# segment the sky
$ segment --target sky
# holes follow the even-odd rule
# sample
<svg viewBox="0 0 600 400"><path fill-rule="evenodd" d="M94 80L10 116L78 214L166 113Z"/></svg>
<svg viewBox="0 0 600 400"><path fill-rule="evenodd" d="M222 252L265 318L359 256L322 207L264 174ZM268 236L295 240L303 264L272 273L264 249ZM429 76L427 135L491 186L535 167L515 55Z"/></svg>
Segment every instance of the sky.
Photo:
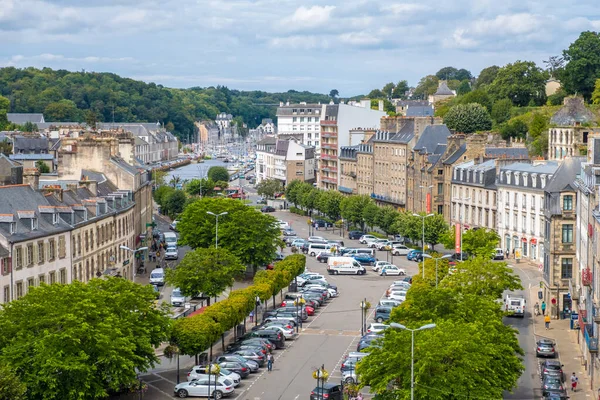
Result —
<svg viewBox="0 0 600 400"><path fill-rule="evenodd" d="M105 72L173 87L212 86L223 85L232 89L273 91L302 90L325 93L338 88L341 97L364 94L391 81L408 80L409 84L416 85L420 78L447 66L469 69L474 75L489 65L502 65L519 60L534 60L540 67L549 56L558 55L585 30L600 31L600 8L597 0L427 0L398 1L336 0L312 1L282 0L0 0L0 66L34 67Z"/></svg>

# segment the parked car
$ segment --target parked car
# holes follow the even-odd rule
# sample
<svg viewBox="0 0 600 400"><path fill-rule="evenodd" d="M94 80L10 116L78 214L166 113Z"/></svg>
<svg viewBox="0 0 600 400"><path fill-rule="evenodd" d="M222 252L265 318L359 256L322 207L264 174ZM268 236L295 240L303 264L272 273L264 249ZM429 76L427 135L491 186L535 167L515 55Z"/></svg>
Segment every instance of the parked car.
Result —
<svg viewBox="0 0 600 400"><path fill-rule="evenodd" d="M177 220L173 221L169 226L169 229L174 231L176 232L178 231L177 228L178 221Z"/></svg>
<svg viewBox="0 0 600 400"><path fill-rule="evenodd" d="M188 381L196 380L203 377L207 377L207 369L208 369L206 365L193 366L187 376ZM225 368L221 368L219 365L219 376L229 379L233 382L234 387L238 386L241 380L241 376L235 372L229 370ZM211 366L211 371L214 366L214 363L212 368Z"/></svg>
<svg viewBox="0 0 600 400"><path fill-rule="evenodd" d="M254 351L256 350L246 349L240 349L238 350L232 351L233 354L236 354L241 356L248 360L252 360L258 363L260 367L264 366L266 355L260 352Z"/></svg>
<svg viewBox="0 0 600 400"><path fill-rule="evenodd" d="M400 301L388 299L381 299L378 304L378 306L391 307L395 307L403 303L400 302Z"/></svg>
<svg viewBox="0 0 600 400"><path fill-rule="evenodd" d="M318 253L316 257L317 261L318 261L322 263L327 263L327 261L329 258L334 256L331 252L327 251L322 251Z"/></svg>
<svg viewBox="0 0 600 400"><path fill-rule="evenodd" d="M556 360L546 360L540 364L540 368L542 379L546 376L555 376L560 378L564 383L565 379L565 375L562 369L563 366L560 361Z"/></svg>
<svg viewBox="0 0 600 400"><path fill-rule="evenodd" d="M295 333L294 329L290 327L290 328L280 325L269 325L263 326L262 325L262 329L265 330L273 331L281 333L285 339L285 340L289 340L294 339L297 337L297 333Z"/></svg>
<svg viewBox="0 0 600 400"><path fill-rule="evenodd" d="M380 333L384 331L385 329L389 328L389 325L384 324L380 323L371 323L369 327L367 329L367 333Z"/></svg>
<svg viewBox="0 0 600 400"><path fill-rule="evenodd" d="M189 382L183 382L175 386L174 391L175 396L181 398L185 398L189 396L202 397L207 397L209 396L217 400L229 395L233 393L234 389L233 382L226 378L220 377L217 378L217 382L214 382L214 376L209 380L208 376L203 378Z"/></svg>
<svg viewBox="0 0 600 400"><path fill-rule="evenodd" d="M392 248L391 252L392 254L397 256L402 255L407 255L408 253L411 249L406 246L402 244L396 244L398 245L393 245Z"/></svg>
<svg viewBox="0 0 600 400"><path fill-rule="evenodd" d="M392 275L402 276L406 274L405 270L397 267L398 266L392 265L386 265L382 267L380 274L381 276Z"/></svg>
<svg viewBox="0 0 600 400"><path fill-rule="evenodd" d="M541 339L536 342L536 357L549 357L554 358L556 357L555 344L553 340L549 339Z"/></svg>
<svg viewBox="0 0 600 400"><path fill-rule="evenodd" d="M283 235L286 236L295 236L297 235L295 231L290 228L288 229L284 229L283 231Z"/></svg>
<svg viewBox="0 0 600 400"><path fill-rule="evenodd" d="M261 208L261 212L266 213L275 212L275 208L274 208L270 206L264 206Z"/></svg>
<svg viewBox="0 0 600 400"><path fill-rule="evenodd" d="M412 249L414 250L410 250L407 254L407 259L410 260L414 260L417 254L421 254L422 252L422 250Z"/></svg>
<svg viewBox="0 0 600 400"><path fill-rule="evenodd" d="M318 236L311 236L308 238L308 242L313 243L321 243L326 244L327 242L327 241L324 237Z"/></svg>
<svg viewBox="0 0 600 400"><path fill-rule="evenodd" d="M377 261L375 257L367 254L355 254L351 256L361 264L370 265L374 264Z"/></svg>
<svg viewBox="0 0 600 400"><path fill-rule="evenodd" d="M378 248L376 247L380 244L387 243L388 241L387 239L383 239L377 238L377 239L369 241L367 241L367 247L372 248Z"/></svg>
<svg viewBox="0 0 600 400"><path fill-rule="evenodd" d="M388 296L387 295L388 299L396 300L404 302L406 299L407 290L394 290L392 292L391 290Z"/></svg>
<svg viewBox="0 0 600 400"><path fill-rule="evenodd" d="M374 240L378 239L378 238L372 235L365 234L367 235L363 235L359 238L359 242L363 244L366 244L367 242L367 240Z"/></svg>
<svg viewBox="0 0 600 400"><path fill-rule="evenodd" d="M459 261L468 260L469 258L468 254L463 252L461 256L461 253L454 253L451 258L452 261Z"/></svg>
<svg viewBox="0 0 600 400"><path fill-rule="evenodd" d="M387 261L377 261L372 267L371 269L376 272L379 272L381 268L387 265L391 265L391 263Z"/></svg>
<svg viewBox="0 0 600 400"><path fill-rule="evenodd" d="M375 312L374 319L379 323L385 322L385 321L389 320L392 308L391 306L377 306L375 310Z"/></svg>
<svg viewBox="0 0 600 400"><path fill-rule="evenodd" d="M313 226L321 228L321 227L326 228L334 227L333 226L333 224L324 220L320 219L316 220L313 220Z"/></svg>
<svg viewBox="0 0 600 400"><path fill-rule="evenodd" d="M300 239L296 236L285 236L283 239L283 240L287 247L292 246L292 243L298 239Z"/></svg>
<svg viewBox="0 0 600 400"><path fill-rule="evenodd" d="M343 398L342 388L340 384L326 383L314 388L311 392L310 396L310 400L342 400Z"/></svg>
<svg viewBox="0 0 600 400"><path fill-rule="evenodd" d="M186 301L186 299L181 292L182 291L178 288L174 288L172 292L170 297L171 305L175 307L183 307Z"/></svg>
<svg viewBox="0 0 600 400"><path fill-rule="evenodd" d="M256 330L258 331L251 332L246 335L246 337L253 338L262 338L267 339L274 344L276 349L280 349L285 347L285 339L282 333L277 331L269 330Z"/></svg>
<svg viewBox="0 0 600 400"><path fill-rule="evenodd" d="M365 233L361 231L350 231L348 234L349 239L353 240L357 240L361 238Z"/></svg>
<svg viewBox="0 0 600 400"><path fill-rule="evenodd" d="M227 353L229 354L224 354L216 358L215 361L217 363L238 363L245 367L249 368L250 372L255 372L259 370L259 365L256 361L248 360L236 354ZM238 372L231 366L226 366L226 368L230 370L234 370L234 372Z"/></svg>
<svg viewBox="0 0 600 400"><path fill-rule="evenodd" d="M291 246L293 247L297 247L299 248L303 246L307 241L303 239L299 238L296 238L291 241Z"/></svg>
<svg viewBox="0 0 600 400"><path fill-rule="evenodd" d="M566 393L565 387L563 384L562 379L556 376L547 375L543 378L542 385L542 394L545 395L549 392L553 392Z"/></svg>
<svg viewBox="0 0 600 400"><path fill-rule="evenodd" d="M178 258L178 251L177 247L173 246L168 246L165 252L165 259L168 260L177 260Z"/></svg>

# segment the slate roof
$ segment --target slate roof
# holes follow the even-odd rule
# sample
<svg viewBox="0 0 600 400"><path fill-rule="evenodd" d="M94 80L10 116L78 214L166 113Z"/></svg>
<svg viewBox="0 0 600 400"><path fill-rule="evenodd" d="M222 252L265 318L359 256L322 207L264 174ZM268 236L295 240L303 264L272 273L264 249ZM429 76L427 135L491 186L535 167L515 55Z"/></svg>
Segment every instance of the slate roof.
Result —
<svg viewBox="0 0 600 400"><path fill-rule="evenodd" d="M447 86L447 82L443 80L439 82L437 91L436 91L434 95L454 95L454 92Z"/></svg>
<svg viewBox="0 0 600 400"><path fill-rule="evenodd" d="M435 150L439 144L447 144L447 139L451 134L450 130L444 125L428 125L425 129L419 138L413 149L414 151L418 151L430 154L434 153Z"/></svg>
<svg viewBox="0 0 600 400"><path fill-rule="evenodd" d="M429 104L428 100L398 100L395 105L403 107L406 106L410 107L415 106L425 106L429 105Z"/></svg>
<svg viewBox="0 0 600 400"><path fill-rule="evenodd" d="M466 144L463 143L457 150L446 159L443 163L444 164L450 165L456 162L466 151Z"/></svg>
<svg viewBox="0 0 600 400"><path fill-rule="evenodd" d="M9 256L10 254L8 250L2 246L0 244L0 258L4 258Z"/></svg>
<svg viewBox="0 0 600 400"><path fill-rule="evenodd" d="M13 154L24 153L47 153L49 149L49 143L48 138L44 137L27 137L20 135L15 135L13 139Z"/></svg>
<svg viewBox="0 0 600 400"><path fill-rule="evenodd" d="M20 125L30 122L35 124L44 123L44 118L43 114L39 113L7 113L7 118L9 122L14 123Z"/></svg>
<svg viewBox="0 0 600 400"><path fill-rule="evenodd" d="M531 173L544 174L554 174L559 165L558 161L543 161L545 162L536 165L529 163L523 163L519 162L510 164L501 168L502 171L514 171Z"/></svg>
<svg viewBox="0 0 600 400"><path fill-rule="evenodd" d="M360 145L355 145L353 146L344 146L340 147L340 154L338 158L343 159L351 159L355 160L357 159L356 154L358 150L359 146Z"/></svg>
<svg viewBox="0 0 600 400"><path fill-rule="evenodd" d="M486 147L485 150L484 158L491 158L495 159L497 158L520 159L529 159L528 149L525 147L520 148L518 147L497 147L499 148L491 147Z"/></svg>
<svg viewBox="0 0 600 400"><path fill-rule="evenodd" d="M554 173L552 179L546 184L545 191L550 193L554 192L571 191L576 191L577 189L574 183L577 176L581 170L581 164L585 161L586 157L566 157Z"/></svg>
<svg viewBox="0 0 600 400"><path fill-rule="evenodd" d="M411 141L415 136L414 129L414 120L410 119L405 124L400 130L400 131L393 136L389 141L400 143L407 143Z"/></svg>
<svg viewBox="0 0 600 400"><path fill-rule="evenodd" d="M276 114L278 116L293 116L291 115L306 116L319 115L321 111L322 105L320 104L291 104L290 106L286 105L278 107ZM300 108L305 110L303 114L299 113ZM297 114L293 114L293 109L297 109ZM309 108L312 112L306 112ZM318 110L318 113L315 111Z"/></svg>
<svg viewBox="0 0 600 400"><path fill-rule="evenodd" d="M452 182L458 184L483 187L490 189L495 189L496 187L495 183L496 179L496 166L495 160L489 160L482 163L476 164L474 160L472 160L456 165L453 170ZM464 171L462 175L458 172L455 180L454 175L455 177L454 171L462 171Z"/></svg>
<svg viewBox="0 0 600 400"><path fill-rule="evenodd" d="M10 154L9 157L10 159L19 161L20 160L53 160L54 158L55 157L51 154L37 153L28 153L30 154L24 153L26 154Z"/></svg>
<svg viewBox="0 0 600 400"><path fill-rule="evenodd" d="M289 141L287 140L277 140L275 150L275 154L281 156L286 156L289 146Z"/></svg>
<svg viewBox="0 0 600 400"><path fill-rule="evenodd" d="M423 106L414 106L410 105L406 110L406 113L405 113L407 117L413 117L432 116L434 115L434 111L432 106L431 105Z"/></svg>
<svg viewBox="0 0 600 400"><path fill-rule="evenodd" d="M95 181L99 184L103 183L108 180L107 179L103 173L98 172L90 170L83 169L81 172L81 180L88 180Z"/></svg>
<svg viewBox="0 0 600 400"><path fill-rule="evenodd" d="M115 164L130 174L135 176L139 172L137 169L126 162L123 159L115 157L111 157L111 162Z"/></svg>
<svg viewBox="0 0 600 400"><path fill-rule="evenodd" d="M21 164L11 160L11 159L2 153L0 153L0 159L5 161L6 162L12 167L17 167L21 166Z"/></svg>
<svg viewBox="0 0 600 400"><path fill-rule="evenodd" d="M262 139L257 142L257 145L274 145L277 143L277 139L276 137L268 136Z"/></svg>
<svg viewBox="0 0 600 400"><path fill-rule="evenodd" d="M337 118L339 110L339 105L335 104L336 105L327 105L325 111L325 116L333 116Z"/></svg>
<svg viewBox="0 0 600 400"><path fill-rule="evenodd" d="M554 114L550 119L550 123L560 126L571 126L576 124L574 123L580 123L597 122L598 120L597 116L592 113L584 104L583 98L579 97L569 97L565 99L565 103L561 109Z"/></svg>

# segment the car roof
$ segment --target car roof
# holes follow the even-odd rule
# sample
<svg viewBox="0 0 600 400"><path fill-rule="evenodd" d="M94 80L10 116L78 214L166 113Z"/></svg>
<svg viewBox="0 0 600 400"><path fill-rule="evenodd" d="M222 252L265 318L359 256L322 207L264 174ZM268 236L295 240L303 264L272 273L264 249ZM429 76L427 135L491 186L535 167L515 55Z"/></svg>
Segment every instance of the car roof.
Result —
<svg viewBox="0 0 600 400"><path fill-rule="evenodd" d="M554 341L550 339L541 339L536 343L542 344L546 344L553 345L554 343Z"/></svg>

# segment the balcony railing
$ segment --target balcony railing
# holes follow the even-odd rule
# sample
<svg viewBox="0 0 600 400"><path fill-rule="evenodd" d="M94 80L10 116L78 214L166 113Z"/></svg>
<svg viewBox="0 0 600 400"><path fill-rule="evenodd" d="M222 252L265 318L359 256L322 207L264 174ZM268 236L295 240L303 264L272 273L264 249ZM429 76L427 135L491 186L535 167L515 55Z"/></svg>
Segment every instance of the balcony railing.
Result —
<svg viewBox="0 0 600 400"><path fill-rule="evenodd" d="M337 125L337 121L335 120L321 120L320 123L322 125Z"/></svg>
<svg viewBox="0 0 600 400"><path fill-rule="evenodd" d="M321 148L326 149L337 149L337 144L326 143L322 143L321 146Z"/></svg>
<svg viewBox="0 0 600 400"><path fill-rule="evenodd" d="M337 184L337 179L335 178L324 176L322 176L321 179L321 181L329 183Z"/></svg>
<svg viewBox="0 0 600 400"><path fill-rule="evenodd" d="M397 198L389 197L391 196L380 195L373 193L372 192L371 197L372 198L376 200L385 202L393 204L405 205L404 201Z"/></svg>
<svg viewBox="0 0 600 400"><path fill-rule="evenodd" d="M321 155L321 159L328 160L337 160L337 156L333 155L329 155L329 154L322 153Z"/></svg>
<svg viewBox="0 0 600 400"><path fill-rule="evenodd" d="M338 169L337 167L325 166L324 166L320 169L323 171L332 172L336 172L337 174Z"/></svg>
<svg viewBox="0 0 600 400"><path fill-rule="evenodd" d="M591 324L585 324L584 327L584 335L587 346L590 353L597 353L598 351L598 338L594 337L593 336L593 325Z"/></svg>
<svg viewBox="0 0 600 400"><path fill-rule="evenodd" d="M356 193L356 189L352 189L347 187L342 186L338 186L338 191L345 193L352 194L352 193Z"/></svg>
<svg viewBox="0 0 600 400"><path fill-rule="evenodd" d="M337 132L321 132L321 137L324 138L333 138L337 137Z"/></svg>

